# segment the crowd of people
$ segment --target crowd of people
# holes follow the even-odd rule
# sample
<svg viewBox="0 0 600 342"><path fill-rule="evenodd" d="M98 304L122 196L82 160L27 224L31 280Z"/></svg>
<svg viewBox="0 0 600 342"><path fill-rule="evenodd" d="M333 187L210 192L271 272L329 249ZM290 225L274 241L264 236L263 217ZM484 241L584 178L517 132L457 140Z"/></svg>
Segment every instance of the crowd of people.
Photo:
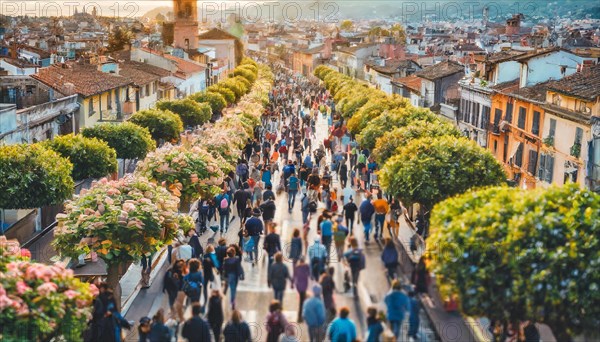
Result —
<svg viewBox="0 0 600 342"><path fill-rule="evenodd" d="M269 95L270 101L262 117L262 125L258 127L243 149L235 169L224 180L221 193L212 198L199 198L190 211L196 219L196 227L188 232L180 232L167 253L170 266L163 279L163 289L168 299L169 310L159 310L153 318L145 317L138 324L139 341L169 341L177 335L191 341L252 341L250 325L244 321L236 303L237 286L245 280L244 263L254 269L264 252L267 263L267 285L274 291L266 322L266 341L298 341L296 325L290 324L282 312L286 288L290 287L298 293L299 302L297 322L307 324L310 341L332 341L347 342L361 340L347 307L337 307L333 296L336 290L334 261L344 264L344 290L359 296L357 284L362 270L366 267L366 256L360 245L374 239L386 244L381 257L393 287L385 298L386 314L370 307L367 313L367 341L379 341L387 324L397 339L401 337L403 320L408 317L410 327L407 335L416 339L419 325L419 305L415 294L423 289L405 288L397 278L398 254L392 240L382 238L386 224L393 232L403 211L402 203L385 195L377 188L376 177L378 166L367 149L361 148L347 130L328 92L320 86L318 80L296 75L286 68L275 66L275 84ZM302 226L294 228L289 240L282 241L281 231L274 219L277 209L275 201L277 196L286 196L287 211L291 214L298 205L302 214ZM326 119L328 131L324 140L318 142L317 122ZM145 260L143 285L147 287L151 260ZM213 235L204 249L198 236L211 231ZM229 242L224 236L231 229L237 229L238 239ZM364 229L364 242L358 239L354 231L360 223ZM225 322L225 299L228 295L229 321ZM132 323L121 319L119 327L128 328ZM186 320L185 314L190 305L192 317ZM237 217L240 226L231 227ZM291 260L291 269L286 262Z"/></svg>

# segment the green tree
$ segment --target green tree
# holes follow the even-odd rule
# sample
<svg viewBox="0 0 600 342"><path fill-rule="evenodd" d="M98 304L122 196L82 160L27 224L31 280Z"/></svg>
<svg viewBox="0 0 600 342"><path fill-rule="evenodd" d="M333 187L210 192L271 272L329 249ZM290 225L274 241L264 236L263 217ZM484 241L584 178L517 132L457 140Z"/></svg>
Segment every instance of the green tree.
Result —
<svg viewBox="0 0 600 342"><path fill-rule="evenodd" d="M125 122L118 124L98 124L94 126L84 128L81 133L84 137L91 138L97 138L106 142L112 148L116 151L117 158L122 159L143 159L147 153L155 149L156 144L147 128L139 126L131 122Z"/></svg>
<svg viewBox="0 0 600 342"><path fill-rule="evenodd" d="M505 182L506 176L501 166L489 151L483 149L467 138L445 137L429 137L415 140L399 150L397 154L388 160L380 172L381 185L391 194L400 197L406 205L417 203L429 210L437 203L449 197L463 193L472 188L495 185Z"/></svg>
<svg viewBox="0 0 600 342"><path fill-rule="evenodd" d="M220 93L216 92L203 91L203 92L196 93L190 96L191 99L197 102L204 103L208 103L212 109L212 113L215 114L220 115L222 111L227 105L225 98Z"/></svg>
<svg viewBox="0 0 600 342"><path fill-rule="evenodd" d="M73 164L67 159L55 152L39 144L28 145L23 143L18 145L0 146L0 195L0 208L7 209L20 209L37 208L49 205L60 204L66 199L72 197L74 184L71 174Z"/></svg>
<svg viewBox="0 0 600 342"><path fill-rule="evenodd" d="M51 140L45 141L41 143L58 153L62 156L69 159L73 165L72 176L75 181L91 178L99 178L104 177L117 171L117 167L116 152L104 141L94 138L88 138L81 135L76 135L70 134L68 135L58 136Z"/></svg>
<svg viewBox="0 0 600 342"><path fill-rule="evenodd" d="M558 341L569 341L576 335L589 334L597 339L600 320L600 272L598 266L600 255L600 195L580 188L575 183L547 189L524 190L504 187L481 190L445 200L435 206L432 216L432 231L427 246L432 259L431 266L444 293L459 294L462 312L470 316L487 317L496 322L504 333L509 325L518 326L522 321L542 322L550 326ZM496 333L494 341L505 341L501 333Z"/></svg>
<svg viewBox="0 0 600 342"><path fill-rule="evenodd" d="M372 96L366 104L360 107L348 121L347 126L350 131L355 134L361 133L364 128L368 126L370 122L388 110L395 110L404 111L404 108L411 105L407 100L397 95L387 96L382 92L378 94L381 91L374 91Z"/></svg>
<svg viewBox="0 0 600 342"><path fill-rule="evenodd" d="M375 147L377 139L393 129L399 127L407 126L416 120L423 120L431 123L440 121L440 119L428 109L409 106L410 107L393 110L386 112L371 121L362 131L357 138L359 144L371 150ZM450 125L445 127L453 128Z"/></svg>
<svg viewBox="0 0 600 342"><path fill-rule="evenodd" d="M340 29L344 31L350 31L354 29L354 24L352 20L343 20L340 25Z"/></svg>
<svg viewBox="0 0 600 342"><path fill-rule="evenodd" d="M145 110L139 111L132 115L129 121L139 126L147 128L155 141L159 144L164 141L175 142L179 140L179 135L183 130L183 124L179 116L169 111L154 109Z"/></svg>
<svg viewBox="0 0 600 342"><path fill-rule="evenodd" d="M402 45L405 45L406 41L406 33L403 26L400 24L394 24L390 29L389 31L391 36L395 38L396 42Z"/></svg>
<svg viewBox="0 0 600 342"><path fill-rule="evenodd" d="M123 26L116 26L113 30L109 35L108 40L108 49L107 47L108 52L112 52L119 51L123 50L126 45L130 45L131 41L135 36L127 27Z"/></svg>
<svg viewBox="0 0 600 342"><path fill-rule="evenodd" d="M212 110L209 104L205 103L200 103L190 98L184 98L186 99L167 101L161 101L156 104L156 109L170 111L178 115L186 127L192 127L204 124L210 120L212 116Z"/></svg>
<svg viewBox="0 0 600 342"><path fill-rule="evenodd" d="M207 88L207 92L213 92L221 94L225 99L228 105L234 104L236 100L236 95L233 91L226 87L220 84L216 84L211 86Z"/></svg>
<svg viewBox="0 0 600 342"><path fill-rule="evenodd" d="M390 131L386 129L381 132L384 134L377 138L373 155L378 163L382 165L402 148L412 141L418 139L426 137L430 137L453 136L458 138L462 136L461 132L451 124L443 121L434 116L436 120L432 121L420 120L414 121L410 121L405 124ZM369 129L371 129L371 124L363 131L363 135ZM376 119L377 120L385 116L385 114Z"/></svg>

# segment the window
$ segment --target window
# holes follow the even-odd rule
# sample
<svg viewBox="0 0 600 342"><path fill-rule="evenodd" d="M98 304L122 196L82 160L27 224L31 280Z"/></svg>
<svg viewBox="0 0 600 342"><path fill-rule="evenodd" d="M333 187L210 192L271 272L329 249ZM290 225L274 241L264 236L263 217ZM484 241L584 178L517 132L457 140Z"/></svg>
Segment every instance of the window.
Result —
<svg viewBox="0 0 600 342"><path fill-rule="evenodd" d="M560 96L557 94L553 94L552 97L552 103L555 105L560 105L561 101Z"/></svg>
<svg viewBox="0 0 600 342"><path fill-rule="evenodd" d="M550 119L549 137L550 137L554 138L556 129L556 120L554 119Z"/></svg>
<svg viewBox="0 0 600 342"><path fill-rule="evenodd" d="M579 104L579 111L584 112L588 111L587 110L587 107L586 102L580 101Z"/></svg>
<svg viewBox="0 0 600 342"><path fill-rule="evenodd" d="M107 107L109 110L112 109L112 92L110 89L107 93Z"/></svg>
<svg viewBox="0 0 600 342"><path fill-rule="evenodd" d="M514 162L518 167L522 167L523 157L523 148L524 144L523 143L519 143L519 147L517 149Z"/></svg>
<svg viewBox="0 0 600 342"><path fill-rule="evenodd" d="M509 141L508 135L504 135L504 141L503 158L503 162L506 163L508 150L508 139Z"/></svg>
<svg viewBox="0 0 600 342"><path fill-rule="evenodd" d="M513 105L511 102L507 102L506 110L505 121L509 122L507 123L512 123L512 117Z"/></svg>
<svg viewBox="0 0 600 342"><path fill-rule="evenodd" d="M145 96L150 96L150 84L147 84L145 87Z"/></svg>
<svg viewBox="0 0 600 342"><path fill-rule="evenodd" d="M88 100L88 116L92 116L94 113L94 105L93 107L94 98L92 97L91 96Z"/></svg>
<svg viewBox="0 0 600 342"><path fill-rule="evenodd" d="M473 103L474 107L473 114L471 119L471 123L473 126L478 127L479 123L479 116L480 104L478 103Z"/></svg>
<svg viewBox="0 0 600 342"><path fill-rule="evenodd" d="M494 140L493 148L494 150L494 154L498 152L497 151L498 144L497 140Z"/></svg>
<svg viewBox="0 0 600 342"><path fill-rule="evenodd" d="M500 122L502 117L502 111L501 109L497 109L495 110L494 119L494 125L498 126Z"/></svg>
<svg viewBox="0 0 600 342"><path fill-rule="evenodd" d="M533 118L531 132L536 135L539 135L539 130L540 116L540 112L536 111L534 111L533 114Z"/></svg>
<svg viewBox="0 0 600 342"><path fill-rule="evenodd" d="M519 107L518 121L517 124L518 128L523 129L525 129L526 115L526 108L522 107Z"/></svg>
<svg viewBox="0 0 600 342"><path fill-rule="evenodd" d="M529 157L528 161L527 170L530 174L535 175L536 173L537 164L538 154L536 150L530 150L529 153Z"/></svg>
<svg viewBox="0 0 600 342"><path fill-rule="evenodd" d="M481 123L480 128L485 129L487 129L489 125L490 120L491 108L487 106L481 106L483 107L483 111Z"/></svg>
<svg viewBox="0 0 600 342"><path fill-rule="evenodd" d="M548 183L552 183L553 176L553 172L554 158L552 155L540 154L539 158L539 162L538 177L539 179Z"/></svg>
<svg viewBox="0 0 600 342"><path fill-rule="evenodd" d="M583 136L583 129L578 127L576 129L575 140L575 144L577 144L581 145L582 140Z"/></svg>

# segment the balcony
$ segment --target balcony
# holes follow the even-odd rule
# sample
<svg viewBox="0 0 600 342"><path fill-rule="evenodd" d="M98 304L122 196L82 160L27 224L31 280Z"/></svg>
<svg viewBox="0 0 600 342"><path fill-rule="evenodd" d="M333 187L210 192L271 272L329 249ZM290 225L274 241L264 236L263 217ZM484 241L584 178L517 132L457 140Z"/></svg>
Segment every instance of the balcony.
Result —
<svg viewBox="0 0 600 342"><path fill-rule="evenodd" d="M491 123L489 124L488 125L488 131L492 134L499 136L500 134L500 128L499 124Z"/></svg>

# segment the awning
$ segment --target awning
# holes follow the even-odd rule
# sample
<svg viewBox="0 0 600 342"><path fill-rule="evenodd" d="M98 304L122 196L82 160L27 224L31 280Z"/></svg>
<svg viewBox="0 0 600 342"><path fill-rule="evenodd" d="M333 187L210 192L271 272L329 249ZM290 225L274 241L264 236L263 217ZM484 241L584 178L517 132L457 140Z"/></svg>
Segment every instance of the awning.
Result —
<svg viewBox="0 0 600 342"><path fill-rule="evenodd" d="M509 159L512 159L515 155L517 152L519 148L522 143L520 142L519 142L515 145L514 145L509 156Z"/></svg>

